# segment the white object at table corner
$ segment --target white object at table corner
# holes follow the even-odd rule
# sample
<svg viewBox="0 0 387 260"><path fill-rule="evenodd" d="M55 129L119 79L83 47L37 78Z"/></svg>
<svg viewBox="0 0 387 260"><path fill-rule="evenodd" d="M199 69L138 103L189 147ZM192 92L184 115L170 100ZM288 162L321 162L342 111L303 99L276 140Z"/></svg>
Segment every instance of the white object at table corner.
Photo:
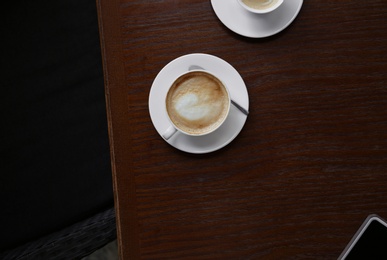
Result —
<svg viewBox="0 0 387 260"><path fill-rule="evenodd" d="M243 36L253 38L262 38L271 36L278 33L283 30L291 24L297 16L303 4L303 0L286 0L275 10L266 14L255 14L246 10L239 4L237 0L210 0L215 13L222 23L232 31Z"/></svg>
<svg viewBox="0 0 387 260"><path fill-rule="evenodd" d="M164 133L171 124L166 113L165 104L165 98L169 87L177 76L188 70L190 66L194 65L202 67L220 78L227 86L231 97L239 104L248 110L249 108L249 100L246 86L240 74L228 63L222 59L213 55L198 53L184 55L175 59L166 65L157 75L152 84L149 96L149 110L151 119L154 126L160 136ZM231 105L229 114L226 120L221 127L212 133L204 136L189 136L178 132L168 140L164 140L175 148L188 153L200 154L212 152L221 149L235 139L242 129L248 117L235 107Z"/></svg>

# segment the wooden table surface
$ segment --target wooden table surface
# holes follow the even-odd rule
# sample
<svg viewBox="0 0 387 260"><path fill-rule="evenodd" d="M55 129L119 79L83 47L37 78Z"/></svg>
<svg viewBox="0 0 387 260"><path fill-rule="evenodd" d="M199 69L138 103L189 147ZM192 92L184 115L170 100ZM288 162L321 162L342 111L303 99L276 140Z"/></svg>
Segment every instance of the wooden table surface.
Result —
<svg viewBox="0 0 387 260"><path fill-rule="evenodd" d="M373 212L387 219L387 1L338 0L306 0L294 23L278 34L264 39L252 39L237 35L222 24L215 14L210 1L198 0L97 0L105 78L120 256L127 259L336 259L367 216ZM173 59L191 53L206 53L222 58L233 66L244 79L249 94L250 114L240 134L229 145L215 152L199 155L179 151L164 141L153 127L148 108L148 100L152 82L161 69Z"/></svg>

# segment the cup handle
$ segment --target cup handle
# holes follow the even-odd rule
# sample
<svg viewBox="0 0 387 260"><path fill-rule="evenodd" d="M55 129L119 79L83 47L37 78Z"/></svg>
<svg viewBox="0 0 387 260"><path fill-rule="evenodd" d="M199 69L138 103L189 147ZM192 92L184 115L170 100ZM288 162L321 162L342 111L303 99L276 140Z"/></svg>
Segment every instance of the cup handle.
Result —
<svg viewBox="0 0 387 260"><path fill-rule="evenodd" d="M169 140L177 131L177 129L173 126L172 125L168 127L168 128L162 135L165 140Z"/></svg>

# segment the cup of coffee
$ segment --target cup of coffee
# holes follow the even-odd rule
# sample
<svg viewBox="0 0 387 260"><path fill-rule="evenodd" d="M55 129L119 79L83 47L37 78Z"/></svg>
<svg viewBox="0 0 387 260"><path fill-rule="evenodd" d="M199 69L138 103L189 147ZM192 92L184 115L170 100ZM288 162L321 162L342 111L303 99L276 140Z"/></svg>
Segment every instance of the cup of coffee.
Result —
<svg viewBox="0 0 387 260"><path fill-rule="evenodd" d="M210 72L202 70L191 70L177 77L171 85L166 95L165 104L166 112L170 121L171 125L162 135L164 139L168 140L178 131L187 135L194 136L201 136L212 133L222 125L226 119L229 113L231 101L228 89L220 79Z"/></svg>
<svg viewBox="0 0 387 260"><path fill-rule="evenodd" d="M262 14L271 12L278 8L283 2L285 0L237 0L240 4L243 7L247 10L253 13Z"/></svg>

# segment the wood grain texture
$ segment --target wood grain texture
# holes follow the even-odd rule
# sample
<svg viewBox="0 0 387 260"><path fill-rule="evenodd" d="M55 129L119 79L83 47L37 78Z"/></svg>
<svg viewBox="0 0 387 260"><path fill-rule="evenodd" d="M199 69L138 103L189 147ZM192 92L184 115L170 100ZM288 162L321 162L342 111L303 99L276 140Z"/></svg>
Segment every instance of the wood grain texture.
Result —
<svg viewBox="0 0 387 260"><path fill-rule="evenodd" d="M98 0L111 144L120 254L123 259L336 259L367 215L375 213L387 219L387 2L383 0L370 1L333 1L313 0L305 1L299 16L287 29L277 35L263 39L250 39L235 34L226 28L216 17L209 1L197 0L113 0ZM194 155L178 151L164 142L153 127L148 110L148 98L151 84L159 71L174 58L191 53L206 53L218 56L233 65L243 77L248 88L250 103L250 115L240 135L230 144L221 150L205 155Z"/></svg>

